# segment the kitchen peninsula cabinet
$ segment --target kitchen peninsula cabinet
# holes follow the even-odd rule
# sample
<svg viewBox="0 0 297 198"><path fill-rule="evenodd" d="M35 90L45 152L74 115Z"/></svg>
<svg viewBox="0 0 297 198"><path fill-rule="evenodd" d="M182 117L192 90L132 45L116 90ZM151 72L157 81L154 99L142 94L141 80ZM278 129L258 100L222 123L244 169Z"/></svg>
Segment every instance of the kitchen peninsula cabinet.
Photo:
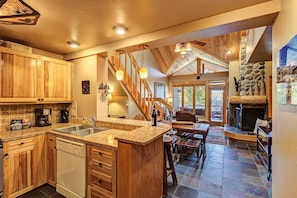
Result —
<svg viewBox="0 0 297 198"><path fill-rule="evenodd" d="M3 165L4 170L3 173L3 197L5 198L16 197L37 187L45 183L46 182L45 161L45 150L44 143L45 135L38 135L40 136L32 137L3 143L3 154L4 152Z"/></svg>
<svg viewBox="0 0 297 198"><path fill-rule="evenodd" d="M57 176L57 158L56 141L56 137L55 135L47 134L46 142L47 144L47 158L46 162L47 172L47 183L55 187L56 186Z"/></svg>
<svg viewBox="0 0 297 198"><path fill-rule="evenodd" d="M116 151L106 149L98 147L87 145L87 163L88 167L87 174L87 198L117 198L116 183L116 176L117 178L116 169Z"/></svg>
<svg viewBox="0 0 297 198"><path fill-rule="evenodd" d="M53 103L72 102L73 98L73 63L66 61L18 51L3 47L0 47L0 80L1 84L0 89L0 103L46 103L50 102Z"/></svg>

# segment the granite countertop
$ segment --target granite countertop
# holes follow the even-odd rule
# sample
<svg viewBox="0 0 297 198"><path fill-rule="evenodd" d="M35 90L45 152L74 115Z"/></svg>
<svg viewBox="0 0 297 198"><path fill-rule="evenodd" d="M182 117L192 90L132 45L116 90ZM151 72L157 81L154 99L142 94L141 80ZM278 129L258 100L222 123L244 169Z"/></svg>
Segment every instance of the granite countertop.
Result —
<svg viewBox="0 0 297 198"><path fill-rule="evenodd" d="M0 132L0 138L4 142L12 141L23 138L31 137L42 134L50 133L54 134L58 137L65 138L72 140L94 145L99 146L106 147L110 149L117 150L118 142L119 141L127 143L142 145L148 144L158 138L171 129L170 125L162 123L158 123L158 126L153 127L149 121L143 121L126 119L110 118L105 118L97 121L96 126L106 127L110 129L97 133L85 136L79 136L61 132L55 131L55 129L70 126L82 124L89 124L84 121L77 123L63 123L55 124L51 126L43 127L32 127L28 129L25 129L13 131L4 131Z"/></svg>

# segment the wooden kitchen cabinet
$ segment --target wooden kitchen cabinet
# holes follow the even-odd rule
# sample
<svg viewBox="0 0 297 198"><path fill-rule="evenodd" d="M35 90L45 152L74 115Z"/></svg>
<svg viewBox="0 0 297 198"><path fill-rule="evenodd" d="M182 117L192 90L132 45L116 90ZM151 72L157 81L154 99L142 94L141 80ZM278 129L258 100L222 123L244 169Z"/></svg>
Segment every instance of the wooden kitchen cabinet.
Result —
<svg viewBox="0 0 297 198"><path fill-rule="evenodd" d="M0 89L0 103L44 103L53 102L57 103L66 102L72 102L73 98L73 64L67 61L51 58L29 53L21 52L0 46L0 80L1 84Z"/></svg>
<svg viewBox="0 0 297 198"><path fill-rule="evenodd" d="M73 84L72 86L73 78L73 64L69 62L61 60L50 58L42 57L42 66L39 71L39 75L42 77L39 80L38 86L37 88L39 93L43 93L38 99L39 102L72 102L73 98Z"/></svg>
<svg viewBox="0 0 297 198"><path fill-rule="evenodd" d="M87 145L87 162L88 166L87 173L87 198L115 198L117 197L116 170L116 151L106 149L98 147Z"/></svg>
<svg viewBox="0 0 297 198"><path fill-rule="evenodd" d="M47 134L46 142L47 144L47 158L46 162L47 172L47 183L55 187L56 186L57 178L57 158L56 141L56 137L55 135Z"/></svg>
<svg viewBox="0 0 297 198"><path fill-rule="evenodd" d="M44 141L44 134L39 136L33 137L3 143L4 158L3 161L3 197L5 198L16 197L29 191L45 183L46 181L45 164Z"/></svg>
<svg viewBox="0 0 297 198"><path fill-rule="evenodd" d="M37 72L39 61L38 56L31 54L20 52L15 51L7 48L1 47L0 50L0 80L1 84L0 89L0 102L35 102L37 97L36 87L37 83L36 78L37 80Z"/></svg>

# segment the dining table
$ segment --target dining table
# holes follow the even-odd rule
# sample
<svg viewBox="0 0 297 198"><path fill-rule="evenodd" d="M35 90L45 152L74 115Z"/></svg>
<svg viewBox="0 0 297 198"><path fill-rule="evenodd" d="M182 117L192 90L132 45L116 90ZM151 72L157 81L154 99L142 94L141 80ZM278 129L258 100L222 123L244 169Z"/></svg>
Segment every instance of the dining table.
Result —
<svg viewBox="0 0 297 198"><path fill-rule="evenodd" d="M199 155L199 160L202 154L203 158L201 159L203 160L202 165L204 164L204 161L206 157L206 138L209 130L210 124L208 123L195 123L187 121L175 121L173 122L172 123L172 129L174 129L178 131L183 132L187 134L184 138L187 139L187 137L190 137L192 139L198 139L198 137L201 141L201 155Z"/></svg>

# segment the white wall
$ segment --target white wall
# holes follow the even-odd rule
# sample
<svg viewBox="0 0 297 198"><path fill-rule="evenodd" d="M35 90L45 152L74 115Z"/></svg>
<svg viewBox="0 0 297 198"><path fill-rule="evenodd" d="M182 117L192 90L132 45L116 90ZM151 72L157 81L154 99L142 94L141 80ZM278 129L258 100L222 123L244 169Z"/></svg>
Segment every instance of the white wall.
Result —
<svg viewBox="0 0 297 198"><path fill-rule="evenodd" d="M297 132L296 128L297 118L297 110L296 106L288 105L280 105L276 103L275 86L276 88L276 70L278 58L278 52L297 32L296 18L297 18L297 0L282 0L281 5L282 9L273 25L272 33L273 45L273 67L272 71L273 83L273 112L272 117L273 125L273 145L272 170L273 174L272 191L272 196L275 198L286 198L297 197L297 189L296 185L297 171Z"/></svg>
<svg viewBox="0 0 297 198"><path fill-rule="evenodd" d="M229 96L235 96L237 95L234 81L234 76L238 82L239 78L240 78L240 61L238 60L233 60L235 61L230 61L229 64L229 81L228 79L229 83Z"/></svg>
<svg viewBox="0 0 297 198"><path fill-rule="evenodd" d="M96 95L97 77L95 72L93 71L96 71L97 63L97 56L95 55L96 56L91 56L74 60L72 61L74 64L74 90L75 94L74 97L76 102L77 100L77 117L80 118L85 117L83 116L91 117L92 115L96 115ZM81 83L85 80L89 80L90 82L90 94L82 94Z"/></svg>
<svg viewBox="0 0 297 198"><path fill-rule="evenodd" d="M92 114L98 117L107 117L108 112L108 98L103 94L101 94L98 90L99 85L102 81L104 84L108 83L108 64L106 59L99 56L96 55L92 56L76 59L72 61L74 64L74 80L75 100L77 104L77 118L87 117L91 118ZM82 94L81 83L85 80L90 80L90 94Z"/></svg>

